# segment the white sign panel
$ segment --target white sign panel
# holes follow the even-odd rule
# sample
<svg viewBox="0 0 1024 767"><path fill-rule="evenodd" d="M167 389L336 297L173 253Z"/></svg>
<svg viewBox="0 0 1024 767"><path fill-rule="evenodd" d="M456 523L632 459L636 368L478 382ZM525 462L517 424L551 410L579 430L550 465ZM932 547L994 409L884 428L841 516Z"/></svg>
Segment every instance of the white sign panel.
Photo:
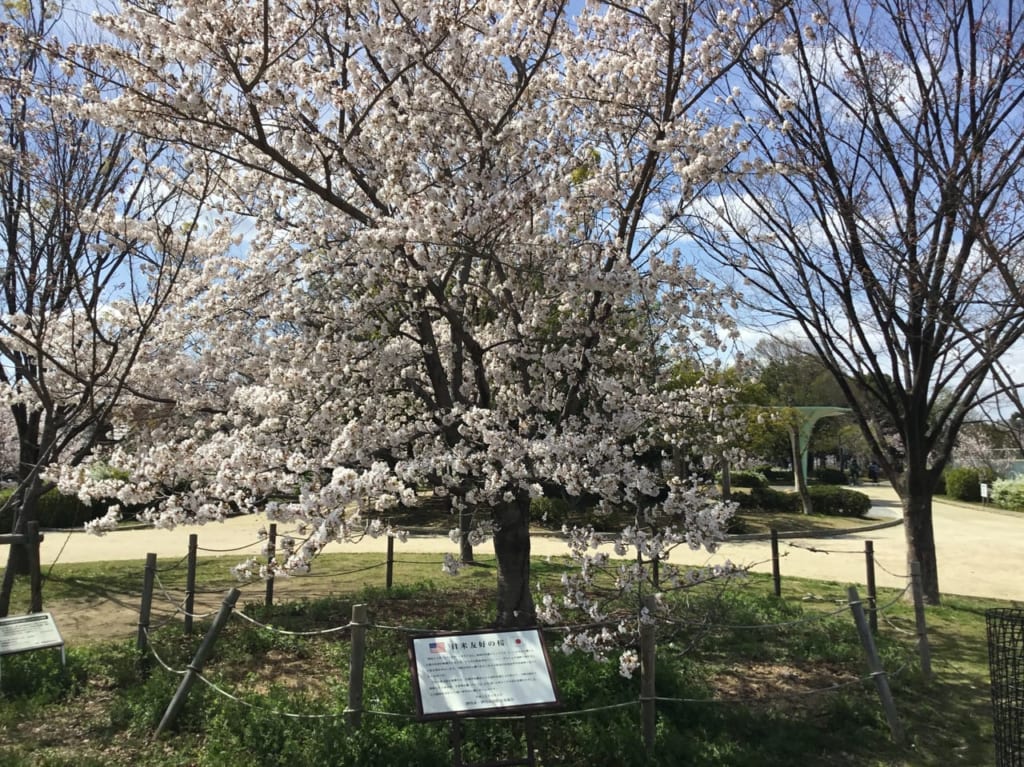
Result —
<svg viewBox="0 0 1024 767"><path fill-rule="evenodd" d="M53 647L62 647L64 642L50 613L38 613L28 615L4 618L0 619L0 656Z"/></svg>
<svg viewBox="0 0 1024 767"><path fill-rule="evenodd" d="M410 655L418 710L421 718L436 718L500 710L542 708L557 705L558 698L547 653L539 629L518 630L417 637L410 639Z"/></svg>

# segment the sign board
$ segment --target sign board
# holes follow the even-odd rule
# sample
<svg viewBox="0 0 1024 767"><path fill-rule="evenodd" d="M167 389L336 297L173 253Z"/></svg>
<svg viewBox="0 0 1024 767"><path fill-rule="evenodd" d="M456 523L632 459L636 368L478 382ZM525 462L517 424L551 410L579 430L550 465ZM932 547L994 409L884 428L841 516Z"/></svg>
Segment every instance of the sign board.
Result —
<svg viewBox="0 0 1024 767"><path fill-rule="evenodd" d="M982 500L988 500L990 497L990 491L989 484L984 482L980 484L980 496Z"/></svg>
<svg viewBox="0 0 1024 767"><path fill-rule="evenodd" d="M27 615L0 619L0 656L14 654L33 650L58 647L63 648L64 642L50 613L36 613Z"/></svg>
<svg viewBox="0 0 1024 767"><path fill-rule="evenodd" d="M539 628L412 637L409 641L409 656L419 719L434 719L499 712L508 713L558 706L559 701L549 659Z"/></svg>

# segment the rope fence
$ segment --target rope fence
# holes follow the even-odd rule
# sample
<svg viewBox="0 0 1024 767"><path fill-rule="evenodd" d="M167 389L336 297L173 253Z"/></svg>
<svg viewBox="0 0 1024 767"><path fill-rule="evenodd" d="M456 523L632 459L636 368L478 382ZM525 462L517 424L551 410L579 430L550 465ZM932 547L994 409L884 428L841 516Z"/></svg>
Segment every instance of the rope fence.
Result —
<svg viewBox="0 0 1024 767"><path fill-rule="evenodd" d="M373 623L366 620L366 605L354 605L352 620L329 628L306 631L292 631L265 624L234 608L240 591L233 588L224 601L214 623L192 661L185 670L174 669L159 655L152 642L150 628L140 628L140 634L146 638L146 649L166 672L182 677L182 682L157 731L157 735L172 724L193 681L201 681L217 695L246 707L263 709L273 714L293 719L323 720L344 717L357 727L362 714L410 720L418 719L407 712L386 711L362 708L362 679L365 660L365 633L370 630L408 634L432 634L439 630ZM349 686L350 703L343 712L324 714L290 712L254 703L228 690L202 673L202 666L213 645L217 635L230 618L235 616L259 630L290 637L313 638L351 631L352 647ZM882 668L863 610L863 604L854 587L850 587L847 603L835 610L818 613L799 620L760 624L720 624L712 627L721 630L779 630L834 618L847 609L851 611L862 640L870 672L853 678L806 690L782 690L763 696L697 698L657 695L653 687L653 662L650 668L641 667L641 694L635 699L599 706L556 712L533 712L535 718L579 717L601 712L639 706L645 718L656 715L657 704L722 705L767 705L777 700L822 695L873 682L878 689L894 741L902 742L903 736L888 683L889 677L901 673L910 666L909 660L890 674ZM904 598L911 584L883 604L874 606L878 613L884 613ZM578 631L593 627L598 624L545 627L548 632ZM649 631L651 646L641 650L654 658L655 631ZM656 622L662 625L688 625L685 621L667 620L659 617ZM476 719L500 719L509 717L482 715Z"/></svg>
<svg viewBox="0 0 1024 767"><path fill-rule="evenodd" d="M175 562L157 567L155 553L147 556L139 615L138 648L149 653L162 669L183 679L157 731L158 735L174 721L192 684L199 680L218 695L247 707L264 708L231 692L202 673L202 666L218 635L230 618L236 617L256 629L288 637L311 639L347 633L352 649L349 684L350 700L344 712L328 714L305 714L269 709L271 713L294 719L325 719L345 717L350 725L358 728L362 714L387 717L415 719L411 713L363 709L362 683L366 630L398 632L409 635L438 633L436 629L370 623L365 617L365 605L354 605L352 619L339 625L313 630L295 631L269 625L234 608L241 590L233 588L218 610L205 613L194 611L195 595L216 593L196 587L197 552L238 552L261 544L271 566L275 552L276 532L272 524L269 538L230 549L200 548L195 535L191 536L188 554ZM890 675L883 669L872 637L878 632L878 618L912 592L915 602L916 634L922 672L930 676L930 662L923 606L916 608L921 597L919 568L912 567L910 573L896 573L876 563L872 541L866 541L864 550L784 542L787 547L825 556L865 556L868 592L863 601L852 586L846 598L825 600L811 595L813 600L834 602L836 608L775 623L722 623L709 620L689 621L658 616L657 625L714 632L741 631L783 631L834 618L849 610L853 615L870 673L810 690L779 691L771 696L696 698L659 696L654 689L653 664L656 630L641 631L641 657L652 661L641 663L641 693L637 698L612 704L570 711L531 713L536 718L581 716L635 706L640 706L646 744L653 749L657 705L680 703L699 705L746 705L770 703L775 699L821 695L872 682L878 691L894 742L902 742L903 734L888 685ZM187 633L191 633L193 621L215 618L193 660L183 672L172 668L158 654L151 641L154 592L158 594L166 617L160 625L167 626L180 616L185 618ZM365 566L307 574L302 577L337 578L387 568L386 588L391 589L394 564L393 539L389 538L386 561ZM874 582L875 565L893 577L905 580L905 586L879 605ZM159 576L187 566L186 596L180 600ZM772 530L772 577L776 596L781 596L779 540ZM575 632L595 628L596 624L545 627L545 631ZM887 616L884 622L906 636L915 632L897 628ZM272 605L272 585L268 585L265 605ZM273 584L272 567L267 582Z"/></svg>

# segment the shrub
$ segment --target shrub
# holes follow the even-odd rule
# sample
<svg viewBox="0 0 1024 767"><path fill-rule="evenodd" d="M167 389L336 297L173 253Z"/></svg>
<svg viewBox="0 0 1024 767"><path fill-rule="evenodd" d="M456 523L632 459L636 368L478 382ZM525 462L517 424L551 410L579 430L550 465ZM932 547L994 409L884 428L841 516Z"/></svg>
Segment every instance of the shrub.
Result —
<svg viewBox="0 0 1024 767"><path fill-rule="evenodd" d="M765 488L769 487L769 482L763 473L756 471L744 470L730 473L730 483L732 487L753 488ZM721 485L721 475L716 478Z"/></svg>
<svg viewBox="0 0 1024 767"><path fill-rule="evenodd" d="M755 487L748 493L736 493L732 497L741 510L773 512L785 512L796 511L799 505L798 496L794 493L776 490L769 487Z"/></svg>
<svg viewBox="0 0 1024 767"><path fill-rule="evenodd" d="M991 497L992 502L1001 508L1017 511L1024 511L1024 479L1013 479L1011 480L996 480L992 486Z"/></svg>
<svg viewBox="0 0 1024 767"><path fill-rule="evenodd" d="M38 520L41 528L68 528L79 527L91 520L103 516L108 509L103 503L85 504L75 496L63 494L54 489L42 495L37 502ZM15 509L10 507L0 512L0 530L8 531L13 528ZM12 496L13 490L5 490L0 495L0 503L4 503Z"/></svg>
<svg viewBox="0 0 1024 767"><path fill-rule="evenodd" d="M832 485L822 485L808 487L815 513L825 515L847 517L862 517L867 514L871 506L870 498L863 493L845 488Z"/></svg>
<svg viewBox="0 0 1024 767"><path fill-rule="evenodd" d="M955 467L945 471L946 496L952 499L972 502L981 500L979 471L972 467Z"/></svg>
<svg viewBox="0 0 1024 767"><path fill-rule="evenodd" d="M842 470L828 467L815 469L813 476L818 483L826 485L845 485L847 481L846 475Z"/></svg>

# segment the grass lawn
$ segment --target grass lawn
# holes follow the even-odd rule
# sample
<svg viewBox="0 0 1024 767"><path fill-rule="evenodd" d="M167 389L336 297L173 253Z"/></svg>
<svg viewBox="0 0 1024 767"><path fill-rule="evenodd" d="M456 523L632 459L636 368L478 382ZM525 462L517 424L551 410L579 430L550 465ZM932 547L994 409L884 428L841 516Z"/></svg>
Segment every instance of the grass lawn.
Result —
<svg viewBox="0 0 1024 767"><path fill-rule="evenodd" d="M6 767L119 766L275 767L293 765L451 765L447 724L414 722L404 627L465 630L486 627L493 612L494 562L488 556L453 579L439 574L437 555L403 555L391 592L384 591L378 555L335 554L322 558L313 578L278 579L274 607L264 607L262 583L246 590L238 608L260 623L287 630L319 632L348 623L353 603L366 602L371 610L363 728L352 732L345 720L349 655L349 633L281 634L244 621L231 621L204 674L236 700L197 684L174 731L157 742L151 736L181 678L161 666L184 670L200 641L203 626L187 637L169 609L160 614L171 621L152 633L156 657L137 655L132 639L69 641L67 669L62 670L55 651L42 651L4 658L0 683L0 763ZM984 765L993 763L984 610L1004 604L952 596L927 612L935 678L923 679L915 650L913 610L892 591L881 590L880 649L908 742L892 744L873 684L857 681L868 673L841 583L806 580L792 592L803 597L771 597L771 578L756 576L668 596L674 616L658 623L657 695L659 720L655 750L645 755L639 729L639 680L621 677L615 659L600 663L583 654L562 654L563 632L545 632L564 706L557 716L536 718L542 765L654 765L790 767L794 765ZM56 566L45 584L47 610L101 616L110 604L137 605L143 562ZM514 756L522 746L517 722L482 720L467 723L467 759L483 761ZM227 570L238 558L201 559L197 581L214 602L234 583ZM537 560L533 563L533 579L554 591L567 565L562 560ZM160 575L161 590L170 601L182 592L185 571L169 568Z"/></svg>

